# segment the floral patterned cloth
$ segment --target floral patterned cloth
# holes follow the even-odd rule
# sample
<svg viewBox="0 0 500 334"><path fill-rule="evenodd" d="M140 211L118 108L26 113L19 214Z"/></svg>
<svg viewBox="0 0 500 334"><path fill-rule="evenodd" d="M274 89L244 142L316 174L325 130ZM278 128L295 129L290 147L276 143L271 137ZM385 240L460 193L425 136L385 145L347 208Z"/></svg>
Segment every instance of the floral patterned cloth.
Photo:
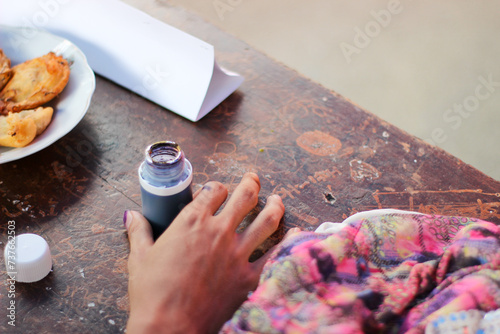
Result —
<svg viewBox="0 0 500 334"><path fill-rule="evenodd" d="M425 215L411 212L382 210L355 215L340 224L331 224L322 233L302 232L293 235L274 251L263 271L258 288L254 291L222 329L223 333L423 333L428 323L442 315L462 310L476 309L489 312L500 307L500 229L495 224L471 218Z"/></svg>

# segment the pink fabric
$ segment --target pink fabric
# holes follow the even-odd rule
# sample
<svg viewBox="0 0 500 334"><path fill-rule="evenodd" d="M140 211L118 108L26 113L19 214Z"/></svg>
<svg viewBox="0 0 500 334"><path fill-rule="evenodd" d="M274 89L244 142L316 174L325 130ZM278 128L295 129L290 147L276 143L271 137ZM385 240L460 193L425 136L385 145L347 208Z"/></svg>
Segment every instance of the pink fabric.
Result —
<svg viewBox="0 0 500 334"><path fill-rule="evenodd" d="M352 221L335 233L325 234L302 232L291 237L276 249L264 268L258 288L223 327L221 333L363 333L392 332L424 333L426 324L440 316L461 310L476 309L488 311L500 308L500 229L492 223L470 218L422 215L402 212L380 215Z"/></svg>

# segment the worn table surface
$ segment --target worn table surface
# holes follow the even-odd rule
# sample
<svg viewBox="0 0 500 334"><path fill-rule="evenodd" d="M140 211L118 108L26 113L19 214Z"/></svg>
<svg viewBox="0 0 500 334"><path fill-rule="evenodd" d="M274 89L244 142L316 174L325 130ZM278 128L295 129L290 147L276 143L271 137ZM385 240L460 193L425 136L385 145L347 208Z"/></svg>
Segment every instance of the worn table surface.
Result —
<svg viewBox="0 0 500 334"><path fill-rule="evenodd" d="M140 191L136 172L146 146L155 141L169 139L179 142L194 167L194 189L209 180L219 180L232 190L246 171L256 171L262 180L262 200L274 192L282 197L287 210L282 226L264 245L264 249L277 242L287 229L298 226L311 231L324 221L339 222L357 211L381 208L394 208L439 214L472 216L500 223L500 184L438 148L432 147L361 109L351 102L290 70L183 10L159 5L156 15L165 21L207 41L215 46L218 63L244 75L246 79L241 88L198 123L192 123L100 77L88 114L73 131L47 149L21 160L0 165L0 240L5 246L8 221L14 221L17 234L32 232L43 236L50 244L54 261L53 272L39 283L15 285L16 328L9 326L4 315L0 321L0 333L83 333L122 332L126 326L128 304L126 263L129 249L121 218L125 209L140 209ZM6 311L8 286L5 282L0 292L1 314ZM5 269L2 265L2 276L6 282Z"/></svg>

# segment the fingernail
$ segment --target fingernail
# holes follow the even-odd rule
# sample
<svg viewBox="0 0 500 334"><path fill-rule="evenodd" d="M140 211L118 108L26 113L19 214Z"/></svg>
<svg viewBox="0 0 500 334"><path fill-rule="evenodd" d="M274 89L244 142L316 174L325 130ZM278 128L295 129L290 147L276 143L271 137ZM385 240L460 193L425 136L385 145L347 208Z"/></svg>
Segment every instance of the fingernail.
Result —
<svg viewBox="0 0 500 334"><path fill-rule="evenodd" d="M208 185L204 185L202 189L203 190L205 190L210 191L211 189L212 188Z"/></svg>
<svg viewBox="0 0 500 334"><path fill-rule="evenodd" d="M277 194L273 194L269 196L268 199L277 199L281 200L281 196Z"/></svg>
<svg viewBox="0 0 500 334"><path fill-rule="evenodd" d="M125 210L124 213L123 219L123 223L124 227L128 230L128 228L127 223L129 210Z"/></svg>
<svg viewBox="0 0 500 334"><path fill-rule="evenodd" d="M295 227L290 229L286 232L285 237L286 237L290 236L301 231L301 229L297 227Z"/></svg>

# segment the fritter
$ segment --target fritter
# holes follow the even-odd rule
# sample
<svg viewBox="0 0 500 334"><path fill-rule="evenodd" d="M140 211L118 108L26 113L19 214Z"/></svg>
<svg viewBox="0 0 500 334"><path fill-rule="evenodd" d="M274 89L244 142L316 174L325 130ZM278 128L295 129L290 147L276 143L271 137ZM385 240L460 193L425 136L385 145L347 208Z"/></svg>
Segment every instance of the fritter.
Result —
<svg viewBox="0 0 500 334"><path fill-rule="evenodd" d="M0 114L6 115L9 112L18 112L22 110L35 108L48 102L57 96L64 88L69 81L70 68L68 62L61 56L57 56L52 52L43 56L29 60L16 66L12 67L12 77L5 87L0 92L0 106Z"/></svg>
<svg viewBox="0 0 500 334"><path fill-rule="evenodd" d="M10 113L6 116L0 116L0 146L17 147L24 147L33 141L35 137L43 132L51 122L53 111L52 107L38 107L37 109L25 110L15 113Z"/></svg>
<svg viewBox="0 0 500 334"><path fill-rule="evenodd" d="M0 49L0 90L5 86L12 76L11 64L10 60L4 53L2 49Z"/></svg>

